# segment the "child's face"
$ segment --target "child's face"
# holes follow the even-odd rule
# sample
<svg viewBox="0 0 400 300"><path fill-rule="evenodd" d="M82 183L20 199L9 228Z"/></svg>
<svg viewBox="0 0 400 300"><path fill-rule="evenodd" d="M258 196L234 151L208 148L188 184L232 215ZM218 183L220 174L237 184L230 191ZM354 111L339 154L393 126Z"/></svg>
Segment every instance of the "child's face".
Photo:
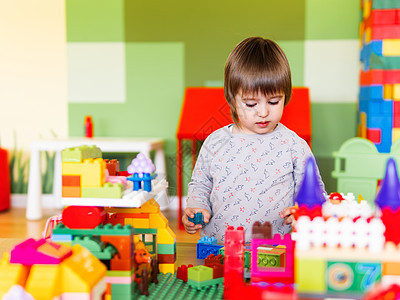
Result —
<svg viewBox="0 0 400 300"><path fill-rule="evenodd" d="M263 134L272 132L274 130L281 119L284 107L285 97L283 92L267 95L265 95L259 91L258 93L244 94L239 92L236 97L236 106L241 128L235 126L237 133L256 134Z"/></svg>

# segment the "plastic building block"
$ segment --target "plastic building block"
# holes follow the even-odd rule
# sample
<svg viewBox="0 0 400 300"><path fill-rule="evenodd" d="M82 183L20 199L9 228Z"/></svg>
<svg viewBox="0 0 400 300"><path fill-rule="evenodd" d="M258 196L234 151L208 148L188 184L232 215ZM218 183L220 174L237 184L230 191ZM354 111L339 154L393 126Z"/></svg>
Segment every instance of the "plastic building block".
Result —
<svg viewBox="0 0 400 300"><path fill-rule="evenodd" d="M77 176L77 175L81 176L81 187L100 187L104 185L105 181L105 161L101 158L92 159L94 158L88 158L82 162L62 162L62 175L73 175Z"/></svg>
<svg viewBox="0 0 400 300"><path fill-rule="evenodd" d="M70 186L74 187L78 186L78 188L81 184L81 179L79 175L63 175L62 178L62 186Z"/></svg>
<svg viewBox="0 0 400 300"><path fill-rule="evenodd" d="M168 221L166 217L160 212L158 213L154 213L149 215L149 227L152 228L164 228L168 227Z"/></svg>
<svg viewBox="0 0 400 300"><path fill-rule="evenodd" d="M388 207L389 207L393 210L398 210L400 207L400 184L395 160L393 158L389 158L386 165L386 169L385 176L382 183L377 196L375 200L376 204L382 209Z"/></svg>
<svg viewBox="0 0 400 300"><path fill-rule="evenodd" d="M282 240L278 233L273 239L253 239L251 245L252 249L251 268L251 278L252 282L256 282L263 281L271 283L279 282L288 284L292 284L294 281L294 243L289 234L285 235ZM285 258L286 260L284 264L280 264L285 266L280 268L274 272L275 268L265 268L258 265L259 261L257 256L258 256L259 247L263 247L265 245L276 245L274 244L284 245L286 248Z"/></svg>
<svg viewBox="0 0 400 300"><path fill-rule="evenodd" d="M102 158L102 154L101 149L93 145L91 146L85 145L81 145L83 146L69 148L65 149L61 152L62 161L65 162L82 162L86 159L91 158Z"/></svg>
<svg viewBox="0 0 400 300"><path fill-rule="evenodd" d="M54 228L53 233L57 234L61 234L84 235L104 235L108 236L133 235L133 228L129 225L121 226L123 225L118 224L114 226L110 224L100 225L93 229L73 229L67 228L62 222Z"/></svg>
<svg viewBox="0 0 400 300"><path fill-rule="evenodd" d="M172 264L159 264L159 269L160 273L170 273L174 274L176 269L176 263Z"/></svg>
<svg viewBox="0 0 400 300"><path fill-rule="evenodd" d="M80 198L82 194L80 186L62 186L62 197L78 197Z"/></svg>
<svg viewBox="0 0 400 300"><path fill-rule="evenodd" d="M69 206L64 209L62 215L62 219L65 226L69 228L80 229L91 229L96 227L101 224L104 224L106 217L105 213L104 208L100 207L78 206Z"/></svg>
<svg viewBox="0 0 400 300"><path fill-rule="evenodd" d="M178 267L176 277L179 279L183 280L185 282L189 281L188 280L188 269L194 266L190 264L188 266L184 265L180 265L182 266Z"/></svg>
<svg viewBox="0 0 400 300"><path fill-rule="evenodd" d="M378 143L377 144L381 143L381 138L382 140L381 133L381 129L371 129L367 128L367 139L374 143Z"/></svg>
<svg viewBox="0 0 400 300"><path fill-rule="evenodd" d="M200 265L201 266L196 266L188 269L188 280L198 281L199 282L213 279L213 272L212 268L206 266Z"/></svg>
<svg viewBox="0 0 400 300"><path fill-rule="evenodd" d="M71 255L72 253L71 249L68 247L50 242L43 239L36 241L33 239L29 239L15 246L11 252L10 262L22 264L28 266L35 264L58 264Z"/></svg>
<svg viewBox="0 0 400 300"><path fill-rule="evenodd" d="M189 217L188 218L189 221L194 223L195 225L200 224L203 226L205 226L204 220L203 218L203 214L200 212L199 212L195 214L193 218Z"/></svg>
<svg viewBox="0 0 400 300"><path fill-rule="evenodd" d="M204 265L209 266L213 265L214 264L223 264L223 256L220 254L217 255L213 254L209 254L205 259Z"/></svg>
<svg viewBox="0 0 400 300"><path fill-rule="evenodd" d="M258 259L257 265L260 269L260 267L271 268L276 268L285 267L285 249L280 249L273 246L272 247L268 245L266 246L262 246L257 248L257 261Z"/></svg>
<svg viewBox="0 0 400 300"><path fill-rule="evenodd" d="M160 254L175 254L176 252L176 243L172 244L157 244L157 253Z"/></svg>
<svg viewBox="0 0 400 300"><path fill-rule="evenodd" d="M198 243L202 243L214 245L217 245L217 239L214 237L202 236L204 237L201 237L198 241Z"/></svg>
<svg viewBox="0 0 400 300"><path fill-rule="evenodd" d="M252 231L252 239L272 239L272 227L270 222L265 222L262 224L258 221L257 221L253 224Z"/></svg>
<svg viewBox="0 0 400 300"><path fill-rule="evenodd" d="M176 262L176 253L174 254L158 254L157 256L159 263L172 263L172 264Z"/></svg>
<svg viewBox="0 0 400 300"><path fill-rule="evenodd" d="M123 185L119 183L113 184L109 182L107 182L101 187L82 187L82 197L85 198L122 198L123 190L124 192L124 187Z"/></svg>
<svg viewBox="0 0 400 300"><path fill-rule="evenodd" d="M151 190L151 180L155 177L149 174L155 171L155 167L150 158L147 158L143 153L139 153L136 158L132 160L131 164L128 166L127 170L129 174L133 174L134 176L126 179L133 181L133 190L139 190L141 187L141 181L143 181L143 190L150 192Z"/></svg>
<svg viewBox="0 0 400 300"><path fill-rule="evenodd" d="M176 242L176 236L174 232L168 227L166 228L161 228L157 229L157 243L166 244L175 244Z"/></svg>
<svg viewBox="0 0 400 300"><path fill-rule="evenodd" d="M213 265L209 265L207 266L213 269L213 279L219 278L224 276L224 266L221 264L211 264Z"/></svg>
<svg viewBox="0 0 400 300"><path fill-rule="evenodd" d="M189 279L188 279L187 283L190 287L198 289L203 289L212 285L216 285L223 284L223 277L218 278L214 279L213 279L201 281L196 281Z"/></svg>
<svg viewBox="0 0 400 300"><path fill-rule="evenodd" d="M314 258L308 258L296 257L295 277L295 281L297 285L298 292L306 293L321 294L326 293L327 289L326 275L327 263L325 259L316 257Z"/></svg>
<svg viewBox="0 0 400 300"><path fill-rule="evenodd" d="M219 249L223 247L223 245L216 245L205 243L198 243L197 246L197 259L205 259L208 255L212 254L217 255L219 254Z"/></svg>
<svg viewBox="0 0 400 300"><path fill-rule="evenodd" d="M311 157L307 159L305 168L304 177L299 190L295 198L295 202L297 202L299 207L304 206L310 209L317 207L321 207L326 200L324 196L321 188L318 181L316 170L317 170L315 160Z"/></svg>
<svg viewBox="0 0 400 300"><path fill-rule="evenodd" d="M109 176L117 176L118 173L120 169L120 165L118 160L117 159L113 159L109 160L110 159L104 159L104 160L106 164L106 168L108 171Z"/></svg>

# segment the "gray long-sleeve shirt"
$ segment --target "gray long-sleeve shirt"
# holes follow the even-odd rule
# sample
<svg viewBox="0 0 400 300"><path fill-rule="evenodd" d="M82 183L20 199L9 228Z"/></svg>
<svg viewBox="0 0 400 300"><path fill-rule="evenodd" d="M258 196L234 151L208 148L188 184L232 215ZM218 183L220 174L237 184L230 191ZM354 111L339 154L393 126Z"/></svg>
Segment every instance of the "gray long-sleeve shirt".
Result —
<svg viewBox="0 0 400 300"><path fill-rule="evenodd" d="M245 230L245 241L250 243L252 224L256 221L264 222L269 221L273 226L273 234L277 233L284 234L290 232L291 226L285 225L279 214L285 207L292 206L294 196L299 188L303 177L305 162L312 153L306 142L282 124L278 124L273 132L265 134L232 134L232 125L226 126L212 133L205 141L200 151L188 189L187 206L206 209L211 215L210 221L200 232L202 236L215 236L220 243L224 241L226 226L243 226ZM320 178L320 185L324 190L324 186Z"/></svg>

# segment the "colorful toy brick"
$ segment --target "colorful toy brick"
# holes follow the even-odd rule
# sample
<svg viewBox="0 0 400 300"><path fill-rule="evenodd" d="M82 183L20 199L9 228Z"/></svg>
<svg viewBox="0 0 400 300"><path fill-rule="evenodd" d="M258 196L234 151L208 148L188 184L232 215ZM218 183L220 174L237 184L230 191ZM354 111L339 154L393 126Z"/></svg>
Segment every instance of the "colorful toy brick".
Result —
<svg viewBox="0 0 400 300"><path fill-rule="evenodd" d="M193 218L189 217L188 218L189 221L194 223L195 225L200 224L203 226L205 226L204 218L202 213L200 212L199 212L195 214Z"/></svg>
<svg viewBox="0 0 400 300"><path fill-rule="evenodd" d="M94 228L101 224L104 224L106 219L104 208L100 207L78 206L68 206L63 210L62 217L64 225L69 228L84 229L89 229Z"/></svg>
<svg viewBox="0 0 400 300"><path fill-rule="evenodd" d="M179 279L183 280L185 282L189 281L188 280L188 269L194 266L191 264L187 265L189 266L183 265L182 264L179 268L178 266L176 277Z"/></svg>
<svg viewBox="0 0 400 300"><path fill-rule="evenodd" d="M61 153L62 162L82 162L86 159L93 158L91 159L102 158L102 154L101 149L93 145L92 146L84 145L80 145L82 146L68 148L63 150Z"/></svg>
<svg viewBox="0 0 400 300"><path fill-rule="evenodd" d="M109 182L106 182L103 186L99 187L82 187L81 191L83 199L84 198L122 198L123 190L124 192L124 187L123 185L119 183L113 184Z"/></svg>
<svg viewBox="0 0 400 300"><path fill-rule="evenodd" d="M120 165L118 160L117 159L113 159L109 160L110 159L104 159L108 173L109 176L117 176L120 169Z"/></svg>
<svg viewBox="0 0 400 300"><path fill-rule="evenodd" d="M197 259L205 259L208 255L212 254L217 255L219 254L219 249L223 247L223 245L217 245L205 243L199 243L201 242L197 243Z"/></svg>

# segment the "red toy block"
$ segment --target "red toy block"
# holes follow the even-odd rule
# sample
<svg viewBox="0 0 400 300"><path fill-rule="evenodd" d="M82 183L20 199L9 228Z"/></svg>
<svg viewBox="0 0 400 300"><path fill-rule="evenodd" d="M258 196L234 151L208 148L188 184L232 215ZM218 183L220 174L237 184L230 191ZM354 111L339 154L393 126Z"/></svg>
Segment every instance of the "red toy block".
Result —
<svg viewBox="0 0 400 300"><path fill-rule="evenodd" d="M382 214L381 218L384 225L385 224L386 229L384 235L385 235L386 243L390 241L396 244L396 245L400 243L400 228L398 225L398 221L400 218L400 209L393 211L390 207L386 207L381 210Z"/></svg>
<svg viewBox="0 0 400 300"><path fill-rule="evenodd" d="M224 266L221 264L211 264L213 265L209 265L207 266L213 269L213 279L219 278L224 276Z"/></svg>
<svg viewBox="0 0 400 300"><path fill-rule="evenodd" d="M174 254L157 254L157 258L159 263L171 263L171 264L176 262L176 253Z"/></svg>
<svg viewBox="0 0 400 300"><path fill-rule="evenodd" d="M100 240L106 244L110 244L114 246L118 251L118 257L122 259L131 258L133 254L133 247L134 249L132 238L131 236L108 236L100 235Z"/></svg>
<svg viewBox="0 0 400 300"><path fill-rule="evenodd" d="M81 196L81 187L77 186L62 186L62 197L67 197L80 198Z"/></svg>
<svg viewBox="0 0 400 300"><path fill-rule="evenodd" d="M204 265L206 266L210 266L214 264L223 264L223 256L219 254L220 255L215 256L214 254L211 254L206 257L208 258L205 258L205 261Z"/></svg>
<svg viewBox="0 0 400 300"><path fill-rule="evenodd" d="M367 128L367 139L374 143L378 144L381 143L381 130L379 129L373 129Z"/></svg>
<svg viewBox="0 0 400 300"><path fill-rule="evenodd" d="M117 175L119 172L119 161L117 159L113 159L109 160L110 159L104 159L104 160L106 164L106 169L108 170L109 174L109 176L117 176Z"/></svg>
<svg viewBox="0 0 400 300"><path fill-rule="evenodd" d="M2 211L10 208L10 207L11 199L10 201L11 194L10 173L8 162L7 154L7 150L3 149L0 148L0 211Z"/></svg>
<svg viewBox="0 0 400 300"><path fill-rule="evenodd" d="M371 26L371 38L372 40L393 39L399 39L400 37L400 27L399 23L394 25L375 25Z"/></svg>
<svg viewBox="0 0 400 300"><path fill-rule="evenodd" d="M395 16L395 22L396 24L400 24L400 9L396 9Z"/></svg>
<svg viewBox="0 0 400 300"><path fill-rule="evenodd" d="M81 176L77 175L63 175L62 178L62 186L75 187L80 187L81 185Z"/></svg>
<svg viewBox="0 0 400 300"><path fill-rule="evenodd" d="M393 101L393 115L396 116L400 115L400 101Z"/></svg>
<svg viewBox="0 0 400 300"><path fill-rule="evenodd" d="M371 11L369 18L368 18L364 21L365 23L365 27L369 27L375 25L392 25L396 23L396 16L398 12L398 10L394 9L375 9Z"/></svg>
<svg viewBox="0 0 400 300"><path fill-rule="evenodd" d="M187 282L188 278L188 268L193 267L192 263L187 266L186 265L182 265L177 269L177 273L176 277L179 279L184 280L182 281Z"/></svg>
<svg viewBox="0 0 400 300"><path fill-rule="evenodd" d="M69 206L63 209L62 215L62 219L65 226L72 229L92 229L105 222L106 216L105 212L103 207L76 206Z"/></svg>

